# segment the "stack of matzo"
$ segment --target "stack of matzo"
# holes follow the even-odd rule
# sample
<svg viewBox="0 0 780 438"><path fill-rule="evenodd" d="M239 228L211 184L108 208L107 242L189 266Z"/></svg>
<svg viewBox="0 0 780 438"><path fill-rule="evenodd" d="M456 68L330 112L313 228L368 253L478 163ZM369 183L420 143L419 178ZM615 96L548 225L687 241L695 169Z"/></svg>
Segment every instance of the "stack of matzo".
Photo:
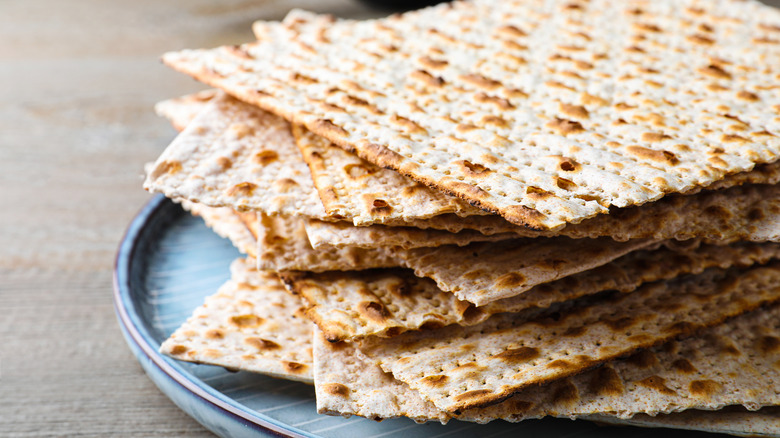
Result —
<svg viewBox="0 0 780 438"><path fill-rule="evenodd" d="M242 45L165 54L164 63L219 89L161 103L157 110L183 131L150 169L145 187L177 200L249 256L233 263L231 280L161 346L172 357L314 383L320 413L384 418L406 416L416 420L517 421L550 415L646 425L780 435L780 356L780 112L780 12L752 1L718 0L607 1L603 0L456 2L373 21L350 21L294 11L282 23L258 22L254 27L258 41ZM726 408L722 416L704 412Z"/></svg>

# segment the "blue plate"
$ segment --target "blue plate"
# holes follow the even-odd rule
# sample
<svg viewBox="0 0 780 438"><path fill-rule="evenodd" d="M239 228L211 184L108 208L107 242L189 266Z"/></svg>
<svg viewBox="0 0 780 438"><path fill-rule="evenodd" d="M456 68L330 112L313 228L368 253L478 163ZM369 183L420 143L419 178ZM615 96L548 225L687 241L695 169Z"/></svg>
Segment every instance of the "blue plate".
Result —
<svg viewBox="0 0 780 438"><path fill-rule="evenodd" d="M648 429L600 427L590 422L559 419L537 420L514 424L498 421L485 425L453 421L445 426L438 424L418 424L403 418L377 422L357 417L347 419L316 414L313 388L307 385L244 372L230 372L220 367L192 364L176 361L158 353L159 345L210 295L229 278L229 265L239 254L230 243L214 234L199 219L186 214L178 205L158 195L148 203L131 223L118 251L114 277L115 309L126 341L148 375L173 402L208 429L223 437L291 436L296 437L404 437L469 437L492 438L516 436L563 436L571 438L656 435L661 431ZM678 431L663 431L668 438L712 435Z"/></svg>

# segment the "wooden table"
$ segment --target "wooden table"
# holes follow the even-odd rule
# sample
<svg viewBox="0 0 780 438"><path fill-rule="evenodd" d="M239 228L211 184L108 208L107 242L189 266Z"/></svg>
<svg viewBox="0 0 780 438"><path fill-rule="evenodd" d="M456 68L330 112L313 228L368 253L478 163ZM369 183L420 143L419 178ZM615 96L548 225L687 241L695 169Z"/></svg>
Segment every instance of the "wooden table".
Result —
<svg viewBox="0 0 780 438"><path fill-rule="evenodd" d="M197 83L162 66L157 59L162 52L188 47L207 47L250 40L253 19L280 19L292 6L344 16L359 17L380 14L348 0L288 1L238 0L140 0L124 2L93 0L4 0L0 5L0 268L0 436L210 436L209 432L179 410L148 380L122 338L113 312L111 279L114 254L125 227L149 196L141 189L143 164L154 159L175 135L174 130L152 112L154 102L203 88ZM780 0L769 1L779 7Z"/></svg>

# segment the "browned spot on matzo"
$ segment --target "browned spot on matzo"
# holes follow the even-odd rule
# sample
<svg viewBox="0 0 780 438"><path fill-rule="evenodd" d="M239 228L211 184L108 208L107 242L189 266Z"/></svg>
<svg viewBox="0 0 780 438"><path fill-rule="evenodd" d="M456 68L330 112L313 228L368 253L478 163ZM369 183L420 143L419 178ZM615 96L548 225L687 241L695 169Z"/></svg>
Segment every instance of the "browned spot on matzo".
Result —
<svg viewBox="0 0 780 438"><path fill-rule="evenodd" d="M525 362L530 361L540 356L540 352L537 348L529 347L520 347L516 348L511 348L493 356L507 362Z"/></svg>
<svg viewBox="0 0 780 438"><path fill-rule="evenodd" d="M434 386L439 386L444 385L448 378L446 375L435 375L433 376L429 376L424 379L423 383Z"/></svg>
<svg viewBox="0 0 780 438"><path fill-rule="evenodd" d="M589 113L585 107L576 105L561 103L560 106L560 111L566 116L577 119L586 119L589 117Z"/></svg>
<svg viewBox="0 0 780 438"><path fill-rule="evenodd" d="M732 75L726 71L726 70L719 66L714 64L712 64L705 67L699 69L699 72L705 75L720 79L731 79Z"/></svg>
<svg viewBox="0 0 780 438"><path fill-rule="evenodd" d="M575 403L579 400L579 393L577 387L568 380L564 380L558 383L553 384L551 399L553 403L561 405L571 405Z"/></svg>
<svg viewBox="0 0 780 438"><path fill-rule="evenodd" d="M494 286L499 289L513 288L518 287L524 285L527 280L526 277L519 273L515 272L511 272L504 275L495 280Z"/></svg>
<svg viewBox="0 0 780 438"><path fill-rule="evenodd" d="M263 323L264 319L254 315L249 314L247 315L239 315L230 317L229 322L237 327L242 328L253 328L258 326Z"/></svg>
<svg viewBox="0 0 780 438"><path fill-rule="evenodd" d="M187 352L188 350L189 349L185 346L181 345L175 345L170 348L170 354L175 355L181 355Z"/></svg>
<svg viewBox="0 0 780 438"><path fill-rule="evenodd" d="M584 132L585 130L579 122L557 118L546 125L548 127L560 134L565 136L570 134L574 134Z"/></svg>
<svg viewBox="0 0 780 438"><path fill-rule="evenodd" d="M339 137L347 136L347 133L344 129L339 127L329 120L325 119L319 119L314 122L314 128L318 129L318 130L327 132L332 135Z"/></svg>
<svg viewBox="0 0 780 438"><path fill-rule="evenodd" d="M250 337L245 339L244 343L245 342L255 348L262 351L280 349L281 347L279 344L273 341L256 337Z"/></svg>
<svg viewBox="0 0 780 438"><path fill-rule="evenodd" d="M367 318L377 321L382 321L387 318L388 312L382 304L375 302L363 302L358 305L359 312Z"/></svg>
<svg viewBox="0 0 780 438"><path fill-rule="evenodd" d="M713 380L695 380L690 383L689 388L691 394L695 397L711 397L722 388L721 384Z"/></svg>
<svg viewBox="0 0 780 438"><path fill-rule="evenodd" d="M688 359L683 358L675 361L672 364L672 368L682 373L689 374L695 373L697 370L691 363Z"/></svg>
<svg viewBox="0 0 780 438"><path fill-rule="evenodd" d="M676 395L675 391L674 391L667 386L664 378L656 376L651 376L636 383L645 387L666 395Z"/></svg>
<svg viewBox="0 0 780 438"><path fill-rule="evenodd" d="M628 146L627 151L635 156L659 162L666 163L670 165L676 165L679 161L673 152L664 150L655 150L635 145L633 146Z"/></svg>
<svg viewBox="0 0 780 438"><path fill-rule="evenodd" d="M625 388L624 388L622 380L615 370L611 366L606 365L595 370L591 373L592 377L589 383L588 388L589 392L600 395L618 395L623 393Z"/></svg>
<svg viewBox="0 0 780 438"><path fill-rule="evenodd" d="M349 388L345 385L338 383L326 383L321 385L321 389L326 393L338 396L345 397L349 397L350 392Z"/></svg>
<svg viewBox="0 0 780 438"><path fill-rule="evenodd" d="M467 173L474 175L480 175L489 173L490 169L478 163L473 163L467 160L462 160L459 164L465 168Z"/></svg>
<svg viewBox="0 0 780 438"><path fill-rule="evenodd" d="M501 82L488 78L482 75L476 74L470 74L468 75L464 75L459 78L464 81L476 86L482 88L489 90L495 89L501 86Z"/></svg>
<svg viewBox="0 0 780 438"><path fill-rule="evenodd" d="M257 163L264 166L269 164L277 160L278 160L279 156L277 152L272 150L264 150L256 153L253 158Z"/></svg>
<svg viewBox="0 0 780 438"><path fill-rule="evenodd" d="M642 134L641 139L642 141L651 142L649 143L659 142L664 140L671 139L671 136L666 135L662 133L651 132L647 132Z"/></svg>
<svg viewBox="0 0 780 438"><path fill-rule="evenodd" d="M468 401L473 402L474 400L478 400L486 395L491 394L492 391L488 390L473 390L475 391L470 391L460 394L456 398L460 401Z"/></svg>
<svg viewBox="0 0 780 438"><path fill-rule="evenodd" d="M773 336L762 336L758 341L758 350L763 354L772 354L780 352L780 338Z"/></svg>
<svg viewBox="0 0 780 438"><path fill-rule="evenodd" d="M440 87L445 84L442 78L435 76L424 70L416 70L409 76L413 79L419 81L427 86L436 88Z"/></svg>
<svg viewBox="0 0 780 438"><path fill-rule="evenodd" d="M759 96L754 93L742 90L738 92L737 92L736 96L740 99L753 102L758 101L760 100Z"/></svg>
<svg viewBox="0 0 780 438"><path fill-rule="evenodd" d="M305 364L300 363L296 362L291 362L283 361L282 363L286 371L292 374L301 374L309 372L309 367Z"/></svg>
<svg viewBox="0 0 780 438"><path fill-rule="evenodd" d="M182 167L180 162L176 161L163 161L157 165L150 175L150 179L155 179L164 174L175 174L179 172Z"/></svg>
<svg viewBox="0 0 780 438"><path fill-rule="evenodd" d="M688 35L687 39L692 42L696 44L707 45L711 45L715 43L715 40L706 36L699 34Z"/></svg>

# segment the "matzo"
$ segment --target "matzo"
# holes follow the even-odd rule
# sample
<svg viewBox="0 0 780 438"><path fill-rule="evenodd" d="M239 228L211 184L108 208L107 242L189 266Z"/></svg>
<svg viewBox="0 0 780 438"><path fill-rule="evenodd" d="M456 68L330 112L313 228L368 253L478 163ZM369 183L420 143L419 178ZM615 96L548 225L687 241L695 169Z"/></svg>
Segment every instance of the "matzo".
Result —
<svg viewBox="0 0 780 438"><path fill-rule="evenodd" d="M257 258L257 242L255 237L245 225L236 212L229 208L225 207L208 207L202 204L192 203L188 201L181 201L182 207L193 214L202 218L207 226L213 230L218 235L229 240L241 253L251 256L253 258Z"/></svg>
<svg viewBox="0 0 780 438"><path fill-rule="evenodd" d="M587 238L607 236L620 241L643 238L684 240L699 237L726 242L742 240L761 241L780 241L780 185L758 184L752 184L719 191L704 191L692 196L672 195L648 205L615 210L611 213L568 226L555 232L535 232L511 224L495 215L458 218L447 215L433 217L414 225L418 227L426 227L454 232L471 229L487 234L516 232L519 237L549 237L560 235L575 238Z"/></svg>
<svg viewBox="0 0 780 438"><path fill-rule="evenodd" d="M382 267L397 267L400 263L394 255L386 249L342 248L315 249L311 247L307 237L303 218L288 216L269 216L261 213L257 215L258 230L257 241L257 259L259 268L279 271L288 270L298 270L318 272L336 270L358 270Z"/></svg>
<svg viewBox="0 0 780 438"><path fill-rule="evenodd" d="M767 212L772 205L776 205L777 192L760 194L750 188L744 192L734 191L724 196L669 200L651 204L639 209L612 212L623 215L621 220L607 219L601 216L576 226L569 226L559 232L574 237L594 237L606 235L617 228L620 232L614 236L620 240L645 237L653 230L655 238L665 239L712 234L713 227L708 227L705 221L710 215L690 217L690 213L679 215L697 208L705 209L716 203L738 219L731 222L745 221L744 212L755 210ZM381 169L331 145L322 152L316 148L309 148L306 157L314 174L315 183L319 181L320 198L327 199L334 198L327 193L330 189L343 192L341 180L354 181L349 185L351 194L361 193L364 189L357 181L374 188L369 191L384 194L390 180L394 187L405 187L401 194L422 193L419 197L405 197L403 203L414 203L428 199L438 199L442 196L396 173ZM390 222L411 227L453 229L474 228L485 234L493 234L502 230L529 237L550 236L558 233L534 232L522 227L514 226L499 217L462 218L452 212L449 202L427 203L419 213L432 217L426 220L412 218L409 209L397 209L405 212L406 222L396 219L391 209L374 207L372 200L370 209L376 209L372 223ZM182 130L217 91L206 91L162 102L156 106L157 112L168 118L176 128ZM753 171L734 174L711 185L708 189L721 189L744 184L775 184L780 182L780 162L756 166ZM746 239L744 230L735 226L719 232L723 239ZM246 106L236 101L231 104L231 112L241 113ZM724 198L738 198L742 204L733 206L720 200ZM345 210L340 212L346 219L363 213ZM692 219L696 220L695 226L680 230L680 223L689 223ZM757 225L777 223L769 218L759 220ZM370 221L371 217L364 209L362 219L353 221ZM362 168L376 170L372 173L362 172ZM443 210L431 210L436 205L442 206ZM760 236L750 235L753 240L762 240ZM756 200L766 201L755 206ZM242 178L251 180L251 174ZM774 239L780 233L774 230ZM393 204L399 201L392 196ZM353 201L348 196L344 202ZM625 220L626 216L632 217L630 221ZM737 235L728 235L736 231Z"/></svg>
<svg viewBox="0 0 780 438"><path fill-rule="evenodd" d="M590 372L552 383L543 391L532 389L518 394L505 402L485 409L482 413L488 418L501 418L512 422L547 415L574 417L592 413L607 413L626 419L637 413L655 414L681 411L692 408L713 410L730 405L742 405L753 410L763 406L780 404L780 394L776 390L780 384L780 370L777 366L780 356L780 306L775 305L769 308L758 310L704 331L695 337L670 342L651 350L644 350L624 359L616 360Z"/></svg>
<svg viewBox="0 0 780 438"><path fill-rule="evenodd" d="M218 90L210 89L196 93L166 100L157 103L154 107L156 114L167 119L176 130L183 131L190 122L200 113L206 108L209 101L219 94Z"/></svg>
<svg viewBox="0 0 780 438"><path fill-rule="evenodd" d="M678 336L690 335L694 330L712 325L780 298L780 266L772 265L744 270L709 270L692 278L683 278L645 285L633 292L600 299L589 305L573 302L566 303L546 317L527 320L512 314L497 315L479 325L469 327L451 326L437 330L408 332L390 339L362 341L361 350L384 369L419 392L438 407L449 412L500 402L522 388L572 375L604 362L642 348L658 344Z"/></svg>
<svg viewBox="0 0 780 438"><path fill-rule="evenodd" d="M566 228L563 234L573 237L586 237L608 233L618 240L645 238L659 238L683 240L694 238L702 238L727 242L740 240L759 241L780 241L780 185L755 185L751 184L718 191L706 191L690 196L671 196L652 205L617 210L610 214Z"/></svg>
<svg viewBox="0 0 780 438"><path fill-rule="evenodd" d="M186 128L160 156L147 177L144 187L149 190L160 192L171 198L180 198L214 207L230 207L237 210L259 210L269 214L298 214L322 219L327 216L311 180L309 170L301 158L287 123L283 120L261 110L239 102L223 94L210 101L208 105Z"/></svg>
<svg viewBox="0 0 780 438"><path fill-rule="evenodd" d="M729 322L703 331L698 336L679 341L673 341L650 350L643 350L627 358L615 360L599 368L548 385L527 387L505 402L485 408L465 410L455 418L483 423L498 419L517 421L551 415L574 418L594 418L610 422L625 421L636 413L676 412L691 409L717 409L723 406L740 405L755 409L761 406L777 404L780 396L775 390L780 374L776 364L780 356L779 305L740 316ZM321 385L342 390L328 392L318 403L318 408L327 413L353 414L384 418L407 415L417 419L441 420L442 410L431 416L432 403L423 401L418 393L400 382L389 380L373 362L348 343L328 344L321 338L315 340L315 386ZM394 397L413 402L393 405ZM633 417L643 421L647 416Z"/></svg>
<svg viewBox="0 0 780 438"><path fill-rule="evenodd" d="M780 244L739 243L729 246L700 245L689 248L662 248L650 251L636 251L600 267L535 287L520 296L496 301L479 308L437 288L433 281L415 277L407 270L376 270L357 272L331 272L320 274L299 272L280 274L289 289L303 298L305 314L316 323L329 341L357 340L369 336L392 336L405 331L457 324L465 326L477 324L498 313L523 311L532 308L544 308L554 304L607 290L632 291L644 283L672 278L691 273L699 273L708 268L717 267L723 269L735 266L745 267L780 258Z"/></svg>
<svg viewBox="0 0 780 438"><path fill-rule="evenodd" d="M427 229L422 229L415 227L374 225L357 227L345 222L328 222L312 219L305 222L306 230L310 242L314 248L327 247L346 247L379 248L396 247L407 249L426 247L436 247L444 245L454 245L463 246L473 242L479 242L509 240L518 238L516 233L503 233L487 235L474 230L465 230L455 233L443 230Z"/></svg>
<svg viewBox="0 0 780 438"><path fill-rule="evenodd" d="M393 269L355 272L331 272L320 274L300 272L281 272L280 276L289 289L303 299L306 316L317 325L329 341L354 340L373 335L392 336L404 331L427 327L438 327L458 322L466 322L466 314L473 305L456 299L453 295L439 290L431 280L417 277L407 270ZM481 312L476 312L474 316L481 317Z"/></svg>
<svg viewBox="0 0 780 438"><path fill-rule="evenodd" d="M476 1L454 3L380 20L322 24L314 32L299 32L280 26L266 40L235 47L168 53L162 59L170 66L289 119L380 166L390 167L419 181L457 195L501 215L513 223L541 229L555 229L607 211L610 206L623 207L653 201L667 194L709 185L727 175L750 170L757 163L776 161L779 151L776 81L780 50L771 34L780 23L780 13L757 2L726 1L706 3L695 0L629 3L601 0L569 7L567 0L541 3Z"/></svg>
<svg viewBox="0 0 780 438"><path fill-rule="evenodd" d="M324 138L313 133L298 125L293 125L293 132L298 146L311 172L313 180L327 213L334 216L351 217L355 226L384 222L393 218L405 221L425 219L436 215L452 213L461 216L487 214L483 211L470 205L461 199L432 190L391 170L383 169L367 162L337 147Z"/></svg>
<svg viewBox="0 0 780 438"><path fill-rule="evenodd" d="M195 310L192 316L161 345L160 349L162 353L181 360L220 366L235 370L242 370L311 383L313 379L312 364L311 323L304 318L294 316L300 305L300 301L287 293L275 273L255 270L252 260L238 259L231 264L231 280L224 284L215 295L207 298L205 304Z"/></svg>
<svg viewBox="0 0 780 438"><path fill-rule="evenodd" d="M494 301L518 295L535 286L598 267L633 251L657 245L655 241L635 240L624 242L616 242L609 238L589 239L573 239L559 237L547 239L521 239L512 241L476 243L461 247L451 245L434 248L425 248L393 251L401 260L403 266L413 269L416 275L433 279L441 289L453 293L460 299L481 306Z"/></svg>
<svg viewBox="0 0 780 438"><path fill-rule="evenodd" d="M322 191L319 195L322 199L329 200L326 191L331 187L341 187L339 178L349 178L353 185L349 188L359 190L365 184L371 185L375 193L382 193L389 206L383 206L378 202L379 207L374 205L375 198L365 204L368 210L362 212L357 209L338 209L326 201L325 207L330 217L352 218L354 225L363 225L383 223L387 222L399 225L406 224L413 226L417 225L421 219L436 215L455 213L464 214L488 214L481 210L470 206L458 198L445 195L414 182L395 172L379 168L334 146L327 148L324 152L322 158L318 158L319 150L315 143L328 140L308 132L295 134L296 142L313 172L314 182L318 184ZM170 121L177 130L182 131L207 105L209 101L219 95L219 90L205 90L201 92L163 101L155 105L156 112ZM237 114L239 119L249 119L259 110L234 99L223 103L229 114ZM300 161L294 156L285 156L285 162L294 167L300 167ZM322 169L325 160L329 163L337 161L344 167L337 169ZM329 177L324 173L342 169L344 173ZM247 173L237 179L252 180L252 175ZM416 210L410 207L405 210L402 206L411 204L416 205ZM398 209L392 207L402 200L398 198L404 198ZM271 114L265 114L264 117L277 118ZM298 131L305 129L298 126ZM293 126L292 133L297 132Z"/></svg>
<svg viewBox="0 0 780 438"><path fill-rule="evenodd" d="M565 236L573 238L591 238L607 236L619 241L651 238L660 240L701 238L726 243L743 240L760 242L765 241L780 241L780 184L750 184L721 191L706 191L690 196L670 196L649 205L614 210L611 214L596 217L554 232L538 232L515 226L497 216L473 216L462 218L451 215L442 215L414 222L407 227L366 227L352 228L338 222L310 221L307 230L314 242L323 244L367 246L398 242L399 246L416 247L438 246L455 237L444 233L457 233L464 236L459 245L475 241L487 241L472 232L495 237L495 240L505 240L513 237L544 237ZM425 243L427 237L432 243Z"/></svg>
<svg viewBox="0 0 780 438"><path fill-rule="evenodd" d="M415 392L362 357L357 349L346 343L331 343L325 340L319 331L315 329L314 338L314 380L318 413L334 415L357 415L378 420L402 416L406 416L416 421L437 420L445 424L450 416L423 399Z"/></svg>

